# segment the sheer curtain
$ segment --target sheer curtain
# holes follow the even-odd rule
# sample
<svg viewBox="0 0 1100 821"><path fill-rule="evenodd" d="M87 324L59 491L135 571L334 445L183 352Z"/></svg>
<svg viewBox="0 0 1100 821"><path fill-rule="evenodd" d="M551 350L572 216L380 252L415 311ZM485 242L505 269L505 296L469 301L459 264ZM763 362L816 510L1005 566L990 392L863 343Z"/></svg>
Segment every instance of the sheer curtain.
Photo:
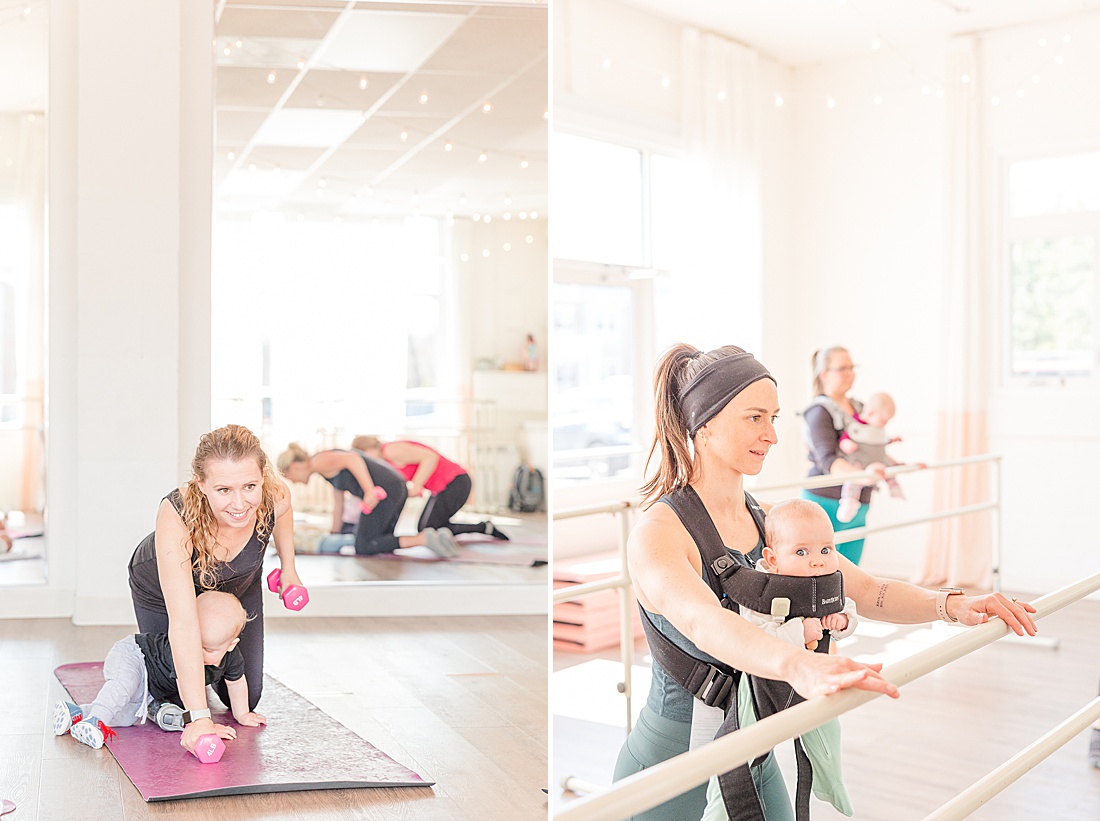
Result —
<svg viewBox="0 0 1100 821"><path fill-rule="evenodd" d="M983 215L987 212L983 198L985 183L982 158L981 66L980 41L973 36L960 38L953 43L948 77L971 77L970 83L955 84L950 95L948 183L945 276L946 309L937 413L935 459L939 461L986 453L989 449L987 397L993 374L992 340L996 331L992 281ZM991 578L992 547L989 515L982 513L942 520L933 524L923 566L922 584L988 588ZM932 503L936 511L987 501L990 491L988 464L935 471Z"/></svg>
<svg viewBox="0 0 1100 821"><path fill-rule="evenodd" d="M681 35L683 106L681 114L682 140L686 159L685 202L680 228L684 237L674 283L663 296L678 300L677 310L666 313L678 318L681 327L669 327L679 338L704 349L731 342L759 354L761 335L761 236L758 57L755 51L687 26ZM727 321L708 327L696 322L700 304L720 306Z"/></svg>

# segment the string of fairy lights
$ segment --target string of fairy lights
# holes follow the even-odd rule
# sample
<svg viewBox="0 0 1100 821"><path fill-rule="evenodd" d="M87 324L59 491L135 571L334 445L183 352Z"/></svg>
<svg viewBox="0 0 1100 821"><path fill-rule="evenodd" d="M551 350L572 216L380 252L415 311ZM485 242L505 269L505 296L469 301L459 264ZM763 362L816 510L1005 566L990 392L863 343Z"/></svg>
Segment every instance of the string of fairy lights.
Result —
<svg viewBox="0 0 1100 821"><path fill-rule="evenodd" d="M371 118L384 126L380 140L394 144L404 144L418 150L438 150L455 159L456 167L474 162L487 167L501 163L512 164L522 172L545 160L543 156L536 157L501 149L492 150L450 137L442 138L437 128L425 128L416 123L416 114L408 112L395 116L385 112L371 113L377 94L368 98L361 96L371 88L371 78L367 73L348 71L319 59L309 60L304 56L278 51L277 45L263 57L265 66L293 65L297 73L314 69L346 75L347 81L338 94L329 85L328 96L319 93L315 100L316 107L359 112L362 123ZM364 199L374 197L377 179L364 186L359 178L330 174L318 178L314 195L319 200L325 199L333 188L354 189L347 204L353 208ZM251 68L245 39L240 37L220 37L214 43L223 64ZM279 163L266 162L260 157L249 156L247 164L239 163L239 151L230 149L224 154L227 160L240 164L250 172L265 171L281 177L283 170ZM537 219L537 211L510 210L511 195L504 194L503 208L496 213L503 221ZM421 213L420 193L414 191L400 207L417 215ZM451 221L456 210L464 210L467 204L465 195L460 195L455 203L443 213ZM279 82L282 68L267 68L266 83L273 85ZM422 87L416 99L425 108L433 98L430 88ZM490 115L494 110L494 100L486 99L477 106L483 115ZM380 204L385 213L394 210L394 201L386 200ZM543 119L548 121L549 109L544 106ZM474 213L475 222L482 219L481 213ZM484 214L486 221L492 218L492 214Z"/></svg>
<svg viewBox="0 0 1100 821"><path fill-rule="evenodd" d="M891 101L915 95L943 100L950 92L964 90L976 80L966 72L950 77L941 59L932 67L911 53L910 47L902 45L877 30L886 27L873 22L869 10L853 0L840 0L837 8L849 10L858 18L854 23L868 30L866 52L901 62L909 78L870 93L865 100L837 92L773 92L773 101L776 109L793 106L822 107L829 110L869 102L875 106L888 106ZM1002 106L1027 97L1035 88L1056 78L1059 70L1068 65L1075 55L1073 24L1086 16L1100 14L1100 9L1084 9L1056 20L1032 24L1035 29L1047 32L1035 36L1031 49L1014 55L1012 75L998 79L998 85L984 90L984 103L990 106ZM574 51L574 72L583 75L602 75L610 87L624 81L653 89L654 94L675 93L678 86L675 72L648 59L638 60L618 53L612 55L595 48L582 46ZM715 92L716 102L725 103L728 99L728 92L720 87ZM996 34L999 30L988 30L975 33L982 38ZM884 70L882 75L884 84L893 73ZM963 8L949 4L959 13Z"/></svg>

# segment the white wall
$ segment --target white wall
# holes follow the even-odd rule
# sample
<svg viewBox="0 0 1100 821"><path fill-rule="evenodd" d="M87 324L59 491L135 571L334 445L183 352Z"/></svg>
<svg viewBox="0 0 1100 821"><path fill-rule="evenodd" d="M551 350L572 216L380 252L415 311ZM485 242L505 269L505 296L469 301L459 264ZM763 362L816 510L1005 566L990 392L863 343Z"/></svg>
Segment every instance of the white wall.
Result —
<svg viewBox="0 0 1100 821"><path fill-rule="evenodd" d="M1100 557L1096 549L1092 511L1097 484L1091 475L1100 457L1097 420L1100 416L1100 390L1076 385L1011 386L998 377L991 399L991 445L1004 456L1006 553L1004 575L1008 586L1014 579L1021 589L1045 591L1100 570ZM986 66L985 86L989 94L1000 94L1000 106L985 105L987 156L990 178L996 182L1005 161L1039 155L1100 150L1100 17L1095 15L1078 17L1071 25L1033 26L986 38L983 43ZM1001 364L1005 356L1003 343L997 347ZM1026 89L1024 98L1014 96L1018 88ZM1063 55L1062 64L1054 63L1055 54ZM1040 76L1038 85L1031 81L1032 73Z"/></svg>
<svg viewBox="0 0 1100 821"><path fill-rule="evenodd" d="M458 273L458 297L460 301L460 344L469 358L460 361L460 368L473 371L479 358L502 363L521 364L527 333L533 334L540 349L540 370L546 371L547 335L547 215L539 214L537 219L520 220L515 212L507 222L499 217L490 222L456 219L453 229L452 265Z"/></svg>
<svg viewBox="0 0 1100 821"><path fill-rule="evenodd" d="M877 54L789 72L794 79L783 108L763 112L765 121L787 117L786 178L765 183L765 222L776 264L765 263L765 360L779 379L782 419L778 432L782 443L772 454L760 482L781 481L804 474L808 464L797 412L812 399L810 361L814 349L837 344L848 347L859 368L854 393L858 398L880 389L893 394L899 411L890 428L905 441L890 450L901 461L931 460L940 355L946 146L946 100L923 92L907 65L892 55ZM916 575L926 539L925 528L912 528L869 540L863 560L868 570L904 577ZM872 520L879 525L931 509L931 476L926 474L902 479L909 501L903 504L877 494ZM784 161L772 144L772 165ZM770 200L786 209L767 208Z"/></svg>
<svg viewBox="0 0 1100 821"><path fill-rule="evenodd" d="M209 341L205 330L209 257L195 237L208 234L212 122L212 10L207 4L122 2L90 5L54 0L50 4L49 205L50 260L47 505L49 581L42 587L6 589L0 615L72 616L77 623L125 623L133 619L126 577L126 564L137 542L151 530L159 499L186 474L184 455L209 424Z"/></svg>

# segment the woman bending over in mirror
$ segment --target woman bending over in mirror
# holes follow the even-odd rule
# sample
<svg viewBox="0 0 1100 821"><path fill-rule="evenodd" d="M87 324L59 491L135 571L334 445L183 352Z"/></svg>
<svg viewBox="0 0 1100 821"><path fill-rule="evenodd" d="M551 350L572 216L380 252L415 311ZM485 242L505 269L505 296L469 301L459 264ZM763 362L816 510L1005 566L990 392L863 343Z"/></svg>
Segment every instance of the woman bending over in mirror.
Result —
<svg viewBox="0 0 1100 821"><path fill-rule="evenodd" d="M313 474L317 473L332 485L334 494L333 533L341 532L344 492L360 499L361 512L355 535L355 551L359 556L393 552L397 549L425 545L440 557L454 557L458 552L452 531L446 528L427 528L412 536L396 536L394 532L408 495L404 477L388 464L358 451L334 450L321 451L311 455L295 442L277 458L279 472L290 481L305 484Z"/></svg>
<svg viewBox="0 0 1100 821"><path fill-rule="evenodd" d="M383 442L375 436L356 436L351 446L372 458L383 460L403 475L409 486L409 495L416 497L426 490L431 494L419 519L418 530L430 528L446 528L454 534L473 533L485 534L501 540L508 540L508 536L488 520L475 524L454 523L451 519L469 499L473 481L465 468L426 445L414 441L402 440Z"/></svg>

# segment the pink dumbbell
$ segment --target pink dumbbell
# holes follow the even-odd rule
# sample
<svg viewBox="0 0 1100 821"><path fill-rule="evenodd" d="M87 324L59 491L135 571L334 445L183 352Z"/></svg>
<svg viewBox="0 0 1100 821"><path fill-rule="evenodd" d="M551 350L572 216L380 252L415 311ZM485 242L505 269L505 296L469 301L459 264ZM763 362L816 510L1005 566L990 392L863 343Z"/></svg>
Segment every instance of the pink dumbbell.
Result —
<svg viewBox="0 0 1100 821"><path fill-rule="evenodd" d="M208 764L213 764L218 762L221 758L225 750L225 745L221 738L217 735L212 733L201 735L195 745L193 753L201 763Z"/></svg>
<svg viewBox="0 0 1100 821"><path fill-rule="evenodd" d="M374 494L377 500L380 501L384 500L387 496L386 491L381 486L375 485L374 488ZM364 502L360 502L360 509L364 515L368 515L372 512L373 508L367 506Z"/></svg>
<svg viewBox="0 0 1100 821"><path fill-rule="evenodd" d="M281 569L276 567L267 577L267 582L269 590L280 595L286 608L297 611L301 610L309 601L308 590L303 586L291 585L280 593L279 588Z"/></svg>

